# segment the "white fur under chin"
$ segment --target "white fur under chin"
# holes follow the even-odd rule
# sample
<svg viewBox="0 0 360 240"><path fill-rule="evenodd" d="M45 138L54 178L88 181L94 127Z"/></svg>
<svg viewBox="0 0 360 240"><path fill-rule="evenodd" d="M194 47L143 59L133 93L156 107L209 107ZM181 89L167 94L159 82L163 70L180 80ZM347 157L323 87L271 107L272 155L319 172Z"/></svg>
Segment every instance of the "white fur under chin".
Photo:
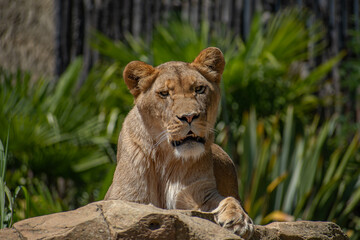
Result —
<svg viewBox="0 0 360 240"><path fill-rule="evenodd" d="M191 158L195 158L196 159L200 157L205 151L205 147L204 144L196 142L187 142L177 147L176 146L174 152L176 157L177 157L184 160Z"/></svg>

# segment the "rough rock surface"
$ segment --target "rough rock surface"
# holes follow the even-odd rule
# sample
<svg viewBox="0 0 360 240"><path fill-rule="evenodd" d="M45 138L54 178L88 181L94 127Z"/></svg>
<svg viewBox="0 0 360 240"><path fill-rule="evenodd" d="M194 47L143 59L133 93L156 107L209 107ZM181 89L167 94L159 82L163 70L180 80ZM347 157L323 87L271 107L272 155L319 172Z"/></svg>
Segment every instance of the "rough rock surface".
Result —
<svg viewBox="0 0 360 240"><path fill-rule="evenodd" d="M15 223L12 229L5 229L0 231L0 239L50 239L54 240L59 239L182 239L240 239L239 237L214 223L212 214L194 211L172 210L163 210L150 205L144 205L120 201L100 201L85 206L76 210L48 215L28 219ZM264 226L256 226L253 239L272 240L278 239L291 240L313 239L314 240L337 240L348 239L339 226L330 222L318 222L300 221L298 222L274 223Z"/></svg>

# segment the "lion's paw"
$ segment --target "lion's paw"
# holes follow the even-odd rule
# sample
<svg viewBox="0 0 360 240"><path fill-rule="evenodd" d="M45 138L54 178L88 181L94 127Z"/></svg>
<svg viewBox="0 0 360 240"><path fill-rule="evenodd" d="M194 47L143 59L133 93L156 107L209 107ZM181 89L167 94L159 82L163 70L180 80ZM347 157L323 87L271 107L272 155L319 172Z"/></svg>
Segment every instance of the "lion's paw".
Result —
<svg viewBox="0 0 360 240"><path fill-rule="evenodd" d="M253 222L243 209L240 204L234 197L229 197L222 200L217 208L213 212L215 216L215 221L221 226L233 232L238 235L244 239L250 239L253 234L254 230Z"/></svg>

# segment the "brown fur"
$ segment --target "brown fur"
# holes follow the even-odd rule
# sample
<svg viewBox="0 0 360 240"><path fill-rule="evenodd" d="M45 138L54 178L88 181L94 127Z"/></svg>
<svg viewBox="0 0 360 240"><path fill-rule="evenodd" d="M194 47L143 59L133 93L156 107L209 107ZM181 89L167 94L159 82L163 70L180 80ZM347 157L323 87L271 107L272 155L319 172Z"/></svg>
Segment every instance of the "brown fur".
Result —
<svg viewBox="0 0 360 240"><path fill-rule="evenodd" d="M233 162L225 152L217 145L213 143L214 138L213 127L215 123L220 96L220 89L219 85L225 64L223 55L218 48L207 48L201 52L192 63L176 62L167 62L155 68L143 62L135 61L128 64L124 70L124 80L135 99L135 105L126 118L118 142L117 166L114 175L113 182L106 195L105 199L119 199L146 204L152 204L161 208L191 209L214 212L216 221L221 225L232 230L244 238L248 238L252 235L253 229L252 221L243 210L239 202L237 178Z"/></svg>

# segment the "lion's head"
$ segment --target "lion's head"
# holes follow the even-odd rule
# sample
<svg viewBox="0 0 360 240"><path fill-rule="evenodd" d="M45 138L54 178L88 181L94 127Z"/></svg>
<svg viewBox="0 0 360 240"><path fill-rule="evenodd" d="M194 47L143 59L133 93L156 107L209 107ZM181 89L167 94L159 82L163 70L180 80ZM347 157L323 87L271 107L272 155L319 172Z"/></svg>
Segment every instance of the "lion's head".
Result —
<svg viewBox="0 0 360 240"><path fill-rule="evenodd" d="M185 159L191 157L195 158L201 156L213 141L213 127L215 123L220 96L220 89L219 85L224 68L225 62L222 52L217 48L211 47L202 51L192 63L178 62L168 62L158 66L155 68L143 62L137 61L130 62L124 70L124 79L129 89L134 96L136 105L146 128L152 137L156 147L164 146L173 150L175 156Z"/></svg>

